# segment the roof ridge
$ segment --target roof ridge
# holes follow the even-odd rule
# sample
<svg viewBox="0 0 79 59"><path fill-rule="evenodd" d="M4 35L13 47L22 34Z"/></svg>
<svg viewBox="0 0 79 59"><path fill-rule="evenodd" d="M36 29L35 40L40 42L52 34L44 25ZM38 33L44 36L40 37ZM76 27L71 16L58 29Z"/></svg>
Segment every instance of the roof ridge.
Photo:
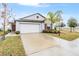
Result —
<svg viewBox="0 0 79 59"><path fill-rule="evenodd" d="M20 18L21 19L25 18L38 14L43 17L46 18L44 16L39 13L35 13L33 14Z"/></svg>

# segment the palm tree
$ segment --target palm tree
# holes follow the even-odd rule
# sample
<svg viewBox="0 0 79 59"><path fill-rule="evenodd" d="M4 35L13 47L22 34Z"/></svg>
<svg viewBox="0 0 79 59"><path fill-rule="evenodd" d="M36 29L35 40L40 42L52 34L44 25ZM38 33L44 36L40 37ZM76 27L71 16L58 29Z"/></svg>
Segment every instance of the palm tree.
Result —
<svg viewBox="0 0 79 59"><path fill-rule="evenodd" d="M57 11L53 13L54 12L48 12L47 17L48 15L48 20L52 21L51 22L51 30L53 26L53 25L55 22L59 22L61 19L61 17L62 11L60 10Z"/></svg>
<svg viewBox="0 0 79 59"><path fill-rule="evenodd" d="M52 12L48 12L47 17L48 15L48 20L52 21L51 22L51 30L53 26L52 27L53 23L55 23L55 18L54 20L55 15L56 14Z"/></svg>
<svg viewBox="0 0 79 59"><path fill-rule="evenodd" d="M61 23L61 21L63 21L61 14L64 13L60 10L56 11L57 16L56 17L56 18L59 23ZM62 27L59 27L59 32L61 28Z"/></svg>
<svg viewBox="0 0 79 59"><path fill-rule="evenodd" d="M60 10L59 10L55 12L56 14L56 18L58 22L61 21L62 21L62 16L60 15L64 13Z"/></svg>

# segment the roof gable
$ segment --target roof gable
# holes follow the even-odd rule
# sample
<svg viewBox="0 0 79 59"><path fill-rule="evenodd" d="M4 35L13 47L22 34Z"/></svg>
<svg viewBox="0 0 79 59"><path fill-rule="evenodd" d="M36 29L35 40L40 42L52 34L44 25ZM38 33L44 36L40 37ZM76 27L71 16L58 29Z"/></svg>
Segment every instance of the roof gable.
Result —
<svg viewBox="0 0 79 59"><path fill-rule="evenodd" d="M35 13L37 14L33 14L25 17L19 19L20 21L24 20L23 21L25 20L26 21L30 20L29 21L33 20L31 21L44 21L45 19L45 17L39 13Z"/></svg>
<svg viewBox="0 0 79 59"><path fill-rule="evenodd" d="M36 15L38 15L44 18L46 18L44 16L39 13L36 13L28 16L26 16L22 18L26 18Z"/></svg>

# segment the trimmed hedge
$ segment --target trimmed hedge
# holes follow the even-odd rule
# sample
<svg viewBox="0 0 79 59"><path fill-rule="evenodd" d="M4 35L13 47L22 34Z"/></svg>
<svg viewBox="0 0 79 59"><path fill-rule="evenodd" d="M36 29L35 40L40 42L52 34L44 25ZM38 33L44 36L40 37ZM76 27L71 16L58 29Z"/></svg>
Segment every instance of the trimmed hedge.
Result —
<svg viewBox="0 0 79 59"><path fill-rule="evenodd" d="M43 30L43 33L52 33L52 30Z"/></svg>
<svg viewBox="0 0 79 59"><path fill-rule="evenodd" d="M14 33L19 34L20 34L20 31L17 31Z"/></svg>
<svg viewBox="0 0 79 59"><path fill-rule="evenodd" d="M13 30L9 29L8 28L8 32L11 32Z"/></svg>
<svg viewBox="0 0 79 59"><path fill-rule="evenodd" d="M56 30L43 30L43 33L56 33L54 34L60 33L60 31Z"/></svg>

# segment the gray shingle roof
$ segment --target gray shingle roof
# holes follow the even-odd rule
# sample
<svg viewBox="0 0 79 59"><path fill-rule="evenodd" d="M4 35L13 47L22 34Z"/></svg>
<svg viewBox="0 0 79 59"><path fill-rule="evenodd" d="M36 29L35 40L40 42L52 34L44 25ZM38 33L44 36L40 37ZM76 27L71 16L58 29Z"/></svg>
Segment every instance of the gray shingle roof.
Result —
<svg viewBox="0 0 79 59"><path fill-rule="evenodd" d="M24 22L44 22L44 19L43 21L41 20L36 20L24 19L25 18L30 17L37 14L41 16L46 19L44 16L39 13L37 13L27 16L20 18L18 18L20 19L15 21Z"/></svg>

